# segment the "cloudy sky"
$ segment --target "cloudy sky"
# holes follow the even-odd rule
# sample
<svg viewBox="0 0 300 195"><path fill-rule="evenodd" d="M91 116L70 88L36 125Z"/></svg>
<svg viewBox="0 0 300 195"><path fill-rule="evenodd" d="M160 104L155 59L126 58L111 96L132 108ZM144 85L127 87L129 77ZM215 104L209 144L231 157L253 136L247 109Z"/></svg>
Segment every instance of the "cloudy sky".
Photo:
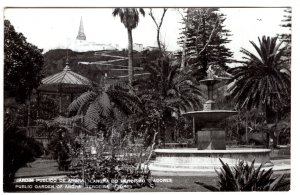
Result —
<svg viewBox="0 0 300 195"><path fill-rule="evenodd" d="M78 32L80 17L82 17L86 36L88 41L100 43L106 43L118 44L122 48L127 47L127 32L119 18L112 17L112 8L7 8L4 12L5 19L9 19L17 31L22 33L26 36L28 41L47 51L56 48L67 48L76 38ZM272 36L287 31L280 26L284 13L284 8L221 8L220 11L228 17L225 22L226 28L230 29L233 35L229 38L233 41L227 45L234 53L235 59L241 59L240 48L243 47L251 50L249 40L253 40L257 42L257 37L264 35ZM162 40L167 46L169 50L176 50L180 49L177 43L182 26L181 21L181 16L176 9L171 8L166 12L161 34ZM146 46L156 46L156 32L154 23L148 14L149 10L145 8L146 12L146 16L141 18L138 27L133 30L133 39L134 43L140 43ZM154 13L157 19L161 17L162 8L155 8Z"/></svg>

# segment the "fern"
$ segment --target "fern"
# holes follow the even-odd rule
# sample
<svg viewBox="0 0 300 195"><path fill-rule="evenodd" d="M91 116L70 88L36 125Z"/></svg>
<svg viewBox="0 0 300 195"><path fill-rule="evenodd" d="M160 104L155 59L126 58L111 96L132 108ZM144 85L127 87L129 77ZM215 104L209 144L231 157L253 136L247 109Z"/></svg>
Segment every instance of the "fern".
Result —
<svg viewBox="0 0 300 195"><path fill-rule="evenodd" d="M93 91L87 91L82 94L71 103L68 108L68 112L77 112L77 114L79 114L83 107L87 104L92 101L97 97L97 93Z"/></svg>

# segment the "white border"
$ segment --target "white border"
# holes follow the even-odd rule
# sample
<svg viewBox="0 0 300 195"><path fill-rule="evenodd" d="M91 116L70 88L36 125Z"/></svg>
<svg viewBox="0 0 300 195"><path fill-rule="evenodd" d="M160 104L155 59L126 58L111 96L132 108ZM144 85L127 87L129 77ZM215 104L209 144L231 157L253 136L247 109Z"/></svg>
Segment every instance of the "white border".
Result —
<svg viewBox="0 0 300 195"><path fill-rule="evenodd" d="M300 163L299 160L299 147L300 129L298 129L299 125L299 93L297 84L300 83L298 74L300 66L299 55L300 51L299 46L300 42L299 38L300 34L299 29L300 20L299 18L300 12L300 1L294 0L204 0L138 0L101 0L64 0L66 1L58 0L1 0L0 5L2 9L2 14L0 14L1 20L0 28L2 29L0 36L1 50L0 60L3 65L3 16L5 7L207 7L211 6L222 7L281 7L292 6L292 87L292 118L291 116L292 124L292 152L291 156L292 160L291 167L291 192L299 191L300 187L296 177L300 175L299 168ZM1 157L0 166L1 174L0 183L0 191L3 192L3 179L2 175L3 167L3 147L1 147L0 153ZM3 129L3 91L1 92L0 99L1 106L0 115L0 124L2 131ZM3 145L3 131L0 133L1 140ZM3 66L1 66L1 78L3 78ZM1 79L0 84L3 90L3 79ZM135 192L130 194L136 194Z"/></svg>

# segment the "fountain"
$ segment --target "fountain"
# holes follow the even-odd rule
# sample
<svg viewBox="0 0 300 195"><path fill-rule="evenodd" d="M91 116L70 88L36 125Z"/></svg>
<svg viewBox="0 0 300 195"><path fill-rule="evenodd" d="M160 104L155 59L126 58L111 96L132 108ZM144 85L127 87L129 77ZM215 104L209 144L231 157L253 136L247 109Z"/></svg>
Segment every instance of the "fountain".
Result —
<svg viewBox="0 0 300 195"><path fill-rule="evenodd" d="M230 78L226 77L218 77L210 66L207 72L207 79L202 80L199 82L207 87L208 100L205 102L203 111L195 111L187 112L183 115L193 120L193 129L195 137L195 144L196 148L160 149L155 149L156 159L149 167L153 175L176 175L178 174L189 175L205 173L214 173L216 168L222 167L219 158L220 158L226 163L232 166L236 164L241 160L243 160L249 163L255 159L255 166L259 166L261 163L265 167L273 166L270 160L270 149L227 148L226 150L225 134L225 130L217 126L218 123L228 117L229 117L238 113L236 111L228 110L218 110L213 99L213 92L214 88L217 84L220 86L224 85L224 81Z"/></svg>

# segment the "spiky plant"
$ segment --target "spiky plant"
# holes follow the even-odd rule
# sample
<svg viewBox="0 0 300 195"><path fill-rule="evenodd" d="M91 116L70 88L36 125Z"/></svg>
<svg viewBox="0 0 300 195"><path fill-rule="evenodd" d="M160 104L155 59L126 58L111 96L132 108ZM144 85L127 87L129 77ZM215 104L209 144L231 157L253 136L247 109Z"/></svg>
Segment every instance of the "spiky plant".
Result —
<svg viewBox="0 0 300 195"><path fill-rule="evenodd" d="M150 73L149 77L144 78L140 78L135 81L134 86L137 90L137 94L141 100L143 105L144 115L138 116L143 119L140 125L147 130L154 129L159 133L159 138L164 142L164 134L167 127L176 123L176 116L180 115L181 112L201 108L201 99L203 95L193 79L186 70L180 70L179 64L171 63L167 57L156 61L148 62L143 64L146 71ZM150 133L154 135L154 132Z"/></svg>
<svg viewBox="0 0 300 195"><path fill-rule="evenodd" d="M195 183L200 185L211 191L280 191L284 191L289 190L290 183L289 179L287 179L282 175L278 177L273 176L273 172L272 167L266 171L261 169L262 165L257 168L254 167L255 160L253 160L250 166L246 163L244 161L240 161L236 166L232 167L225 163L220 159L222 166L221 171L216 171L219 179L217 186L208 185L198 181Z"/></svg>
<svg viewBox="0 0 300 195"><path fill-rule="evenodd" d="M247 50L242 48L241 52L245 55L244 65L235 67L230 70L234 76L235 82L229 90L233 99L236 103L236 107L241 108L245 107L249 109L255 107L264 106L267 118L267 122L271 121L269 117L271 111L277 111L290 104L290 70L286 68L284 59L283 58L285 48L281 48L282 42L277 43L277 37L267 37L263 36L261 40L259 37L259 45L256 45L253 41L249 41L255 49L257 54L252 53Z"/></svg>

